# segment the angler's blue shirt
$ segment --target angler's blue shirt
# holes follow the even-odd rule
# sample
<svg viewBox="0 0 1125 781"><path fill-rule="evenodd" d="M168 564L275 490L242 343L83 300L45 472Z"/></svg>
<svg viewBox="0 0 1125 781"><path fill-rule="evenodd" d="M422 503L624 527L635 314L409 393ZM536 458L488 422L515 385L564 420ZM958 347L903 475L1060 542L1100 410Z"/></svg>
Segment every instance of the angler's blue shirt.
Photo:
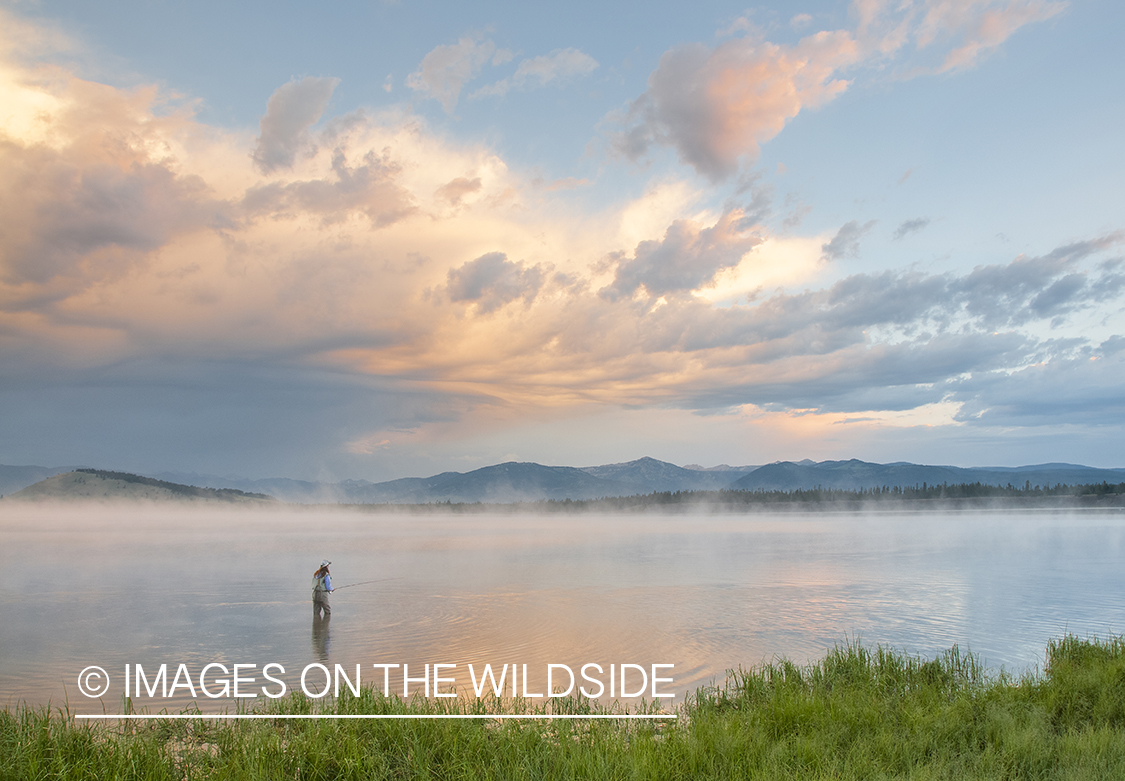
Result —
<svg viewBox="0 0 1125 781"><path fill-rule="evenodd" d="M324 577L324 583L326 591L331 591L332 589L330 574L326 574Z"/></svg>

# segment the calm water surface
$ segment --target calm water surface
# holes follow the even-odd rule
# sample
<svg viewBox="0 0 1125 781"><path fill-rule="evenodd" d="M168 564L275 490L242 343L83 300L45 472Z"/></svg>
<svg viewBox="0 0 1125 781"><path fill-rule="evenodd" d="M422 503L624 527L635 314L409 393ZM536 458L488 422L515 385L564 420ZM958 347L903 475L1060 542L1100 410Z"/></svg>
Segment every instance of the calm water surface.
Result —
<svg viewBox="0 0 1125 781"><path fill-rule="evenodd" d="M955 644L979 654L987 666L1017 671L1040 665L1046 640L1066 633L1103 635L1125 631L1125 519L1119 515L1034 513L878 515L562 515L396 514L317 510L289 511L37 508L8 505L0 508L0 702L68 703L77 712L119 711L125 664L186 664L195 676L206 663L284 664L291 687L310 662L364 666L365 682L382 682L369 665L408 663L414 676L427 663L454 663L459 691L469 690L466 664L528 664L530 691L541 693L546 664L675 664L672 688L678 696L723 677L726 670L784 656L801 663L852 637L931 657ZM316 624L311 618L310 581L322 557L331 559L334 586L381 579L333 594L331 622ZM76 686L79 670L95 663L110 672L111 688L102 700L81 697ZM188 695L156 706L188 704Z"/></svg>

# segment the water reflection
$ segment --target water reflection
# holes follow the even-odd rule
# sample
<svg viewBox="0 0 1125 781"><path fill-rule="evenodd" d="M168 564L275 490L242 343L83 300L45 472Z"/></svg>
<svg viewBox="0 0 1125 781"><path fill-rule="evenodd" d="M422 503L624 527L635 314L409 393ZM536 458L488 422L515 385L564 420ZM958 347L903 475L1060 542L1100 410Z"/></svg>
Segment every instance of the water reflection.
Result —
<svg viewBox="0 0 1125 781"><path fill-rule="evenodd" d="M312 645L314 654L319 662L327 662L329 658L329 626L331 619L330 614L322 617L314 612L312 627Z"/></svg>

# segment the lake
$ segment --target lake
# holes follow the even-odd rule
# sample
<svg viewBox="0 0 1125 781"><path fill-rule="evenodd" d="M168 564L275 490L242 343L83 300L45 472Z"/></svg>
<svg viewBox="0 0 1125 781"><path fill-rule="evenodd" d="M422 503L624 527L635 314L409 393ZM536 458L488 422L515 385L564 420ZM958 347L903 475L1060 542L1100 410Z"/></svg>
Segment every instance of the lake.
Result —
<svg viewBox="0 0 1125 781"><path fill-rule="evenodd" d="M1016 672L1042 664L1045 642L1068 632L1083 636L1125 632L1125 518L1120 514L1039 512L838 514L565 515L356 512L342 509L58 508L2 503L0 507L0 699L63 706L82 713L120 712L125 665L142 664L147 681L162 663L174 674L182 663L194 680L207 663L244 664L251 692L262 690L265 663L282 664L290 689L308 664L341 665L351 676L360 663L364 682L383 686L383 673L372 664L409 664L410 676L424 677L424 665L442 663L459 692L471 691L467 666L528 665L528 693L544 693L546 665L601 665L607 686L609 665L631 664L631 690L654 663L678 700L701 685L724 680L726 670L783 656L802 663L851 638L931 657L956 644L979 655L988 667ZM312 620L310 578L322 559L329 558L335 587L370 581L332 594L330 622ZM168 697L136 698L139 707L180 709L194 699L206 712L231 707L233 699L195 697L183 686ZM85 698L77 689L78 673L91 664L105 668L111 683L102 699ZM401 666L386 673L393 690L402 691ZM317 689L328 681L314 670L309 679Z"/></svg>

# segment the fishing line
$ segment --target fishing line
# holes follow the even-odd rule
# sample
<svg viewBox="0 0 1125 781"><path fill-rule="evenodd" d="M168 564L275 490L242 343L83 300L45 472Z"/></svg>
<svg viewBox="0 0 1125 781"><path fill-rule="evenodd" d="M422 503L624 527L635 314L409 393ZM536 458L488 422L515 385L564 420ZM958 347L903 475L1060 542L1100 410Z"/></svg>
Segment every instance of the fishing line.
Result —
<svg viewBox="0 0 1125 781"><path fill-rule="evenodd" d="M387 581L401 579L401 577L391 577L389 578L385 578L361 582L349 584L343 586L335 587L332 592L347 588L381 582L385 582Z"/></svg>

